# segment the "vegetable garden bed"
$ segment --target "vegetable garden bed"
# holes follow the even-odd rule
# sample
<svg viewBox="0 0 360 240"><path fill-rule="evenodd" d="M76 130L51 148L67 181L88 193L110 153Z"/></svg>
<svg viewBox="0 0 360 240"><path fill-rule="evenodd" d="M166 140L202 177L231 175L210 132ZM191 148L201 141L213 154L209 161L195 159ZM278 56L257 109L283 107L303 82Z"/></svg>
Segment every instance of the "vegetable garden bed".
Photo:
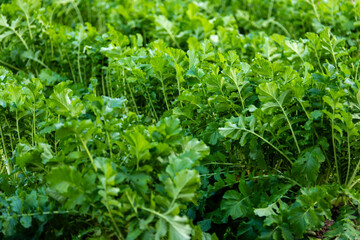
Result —
<svg viewBox="0 0 360 240"><path fill-rule="evenodd" d="M3 0L0 6L0 239L196 239L360 239L359 213L360 209L360 153L359 149L360 111L359 50L360 0L225 0L219 1L151 0L61 0Z"/></svg>

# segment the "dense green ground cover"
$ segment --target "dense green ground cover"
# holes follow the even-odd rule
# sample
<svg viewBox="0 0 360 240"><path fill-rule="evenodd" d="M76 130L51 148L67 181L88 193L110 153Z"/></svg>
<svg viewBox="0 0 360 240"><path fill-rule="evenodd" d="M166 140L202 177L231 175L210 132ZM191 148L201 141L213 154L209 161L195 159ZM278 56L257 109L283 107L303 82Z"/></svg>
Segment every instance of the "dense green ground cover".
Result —
<svg viewBox="0 0 360 240"><path fill-rule="evenodd" d="M179 0L88 0L2 0L0 9L0 239L11 239L238 239L360 239L360 183L360 122L359 42L360 18L360 0L215 0L201 1Z"/></svg>

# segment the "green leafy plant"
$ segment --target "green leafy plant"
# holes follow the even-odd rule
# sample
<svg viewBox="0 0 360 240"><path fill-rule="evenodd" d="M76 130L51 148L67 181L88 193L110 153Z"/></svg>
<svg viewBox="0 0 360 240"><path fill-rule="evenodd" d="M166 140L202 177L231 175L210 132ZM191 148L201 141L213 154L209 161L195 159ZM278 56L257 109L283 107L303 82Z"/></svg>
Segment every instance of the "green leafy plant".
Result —
<svg viewBox="0 0 360 240"><path fill-rule="evenodd" d="M169 0L77 1L69 0L53 1L5 0L0 3L0 218L0 239L218 239L356 239L359 231L359 113L360 108L359 73L359 1L268 0L178 1Z"/></svg>

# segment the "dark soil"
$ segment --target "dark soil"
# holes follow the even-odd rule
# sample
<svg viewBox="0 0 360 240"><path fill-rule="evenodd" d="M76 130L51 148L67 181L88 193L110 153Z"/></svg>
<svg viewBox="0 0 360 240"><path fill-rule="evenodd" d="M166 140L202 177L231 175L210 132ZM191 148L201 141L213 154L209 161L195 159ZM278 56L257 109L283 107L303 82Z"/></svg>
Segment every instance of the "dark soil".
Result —
<svg viewBox="0 0 360 240"><path fill-rule="evenodd" d="M323 235L328 231L329 231L330 228L334 223L336 221L332 220L328 220L326 219L324 223L324 226L319 230L315 232L316 235L315 236L320 239L324 239Z"/></svg>
<svg viewBox="0 0 360 240"><path fill-rule="evenodd" d="M324 223L324 225L320 230L316 231L315 232L315 236L320 239L324 239L324 235L328 230L329 232L330 228L334 223L339 215L340 211L340 208L338 207L333 207L331 211L332 213L332 219L330 220L326 219Z"/></svg>

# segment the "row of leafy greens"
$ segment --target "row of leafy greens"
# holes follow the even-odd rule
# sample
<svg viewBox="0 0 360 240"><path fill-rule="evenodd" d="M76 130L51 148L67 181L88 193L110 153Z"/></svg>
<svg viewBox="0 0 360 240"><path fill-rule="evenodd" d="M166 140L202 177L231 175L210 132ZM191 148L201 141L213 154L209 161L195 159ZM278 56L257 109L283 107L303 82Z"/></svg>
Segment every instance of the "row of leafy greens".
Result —
<svg viewBox="0 0 360 240"><path fill-rule="evenodd" d="M360 239L360 181L359 132L360 106L359 55L360 0L221 0L194 1L184 0L117 0L113 1L89 0L3 0L0 6L0 239L198 239Z"/></svg>

